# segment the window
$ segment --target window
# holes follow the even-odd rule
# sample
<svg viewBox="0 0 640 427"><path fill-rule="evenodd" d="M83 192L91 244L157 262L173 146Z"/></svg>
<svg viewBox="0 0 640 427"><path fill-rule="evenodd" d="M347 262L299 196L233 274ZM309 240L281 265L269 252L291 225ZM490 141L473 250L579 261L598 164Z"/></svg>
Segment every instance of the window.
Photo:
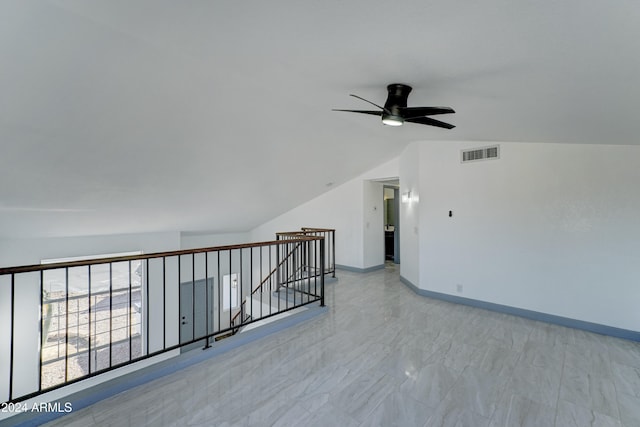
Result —
<svg viewBox="0 0 640 427"><path fill-rule="evenodd" d="M67 382L136 358L143 354L142 323L142 304L143 262L138 260L95 264L90 266L59 268L43 271L42 280L41 325L42 331L41 384L43 389ZM46 264L135 255L143 252L132 252L43 260L41 264Z"/></svg>

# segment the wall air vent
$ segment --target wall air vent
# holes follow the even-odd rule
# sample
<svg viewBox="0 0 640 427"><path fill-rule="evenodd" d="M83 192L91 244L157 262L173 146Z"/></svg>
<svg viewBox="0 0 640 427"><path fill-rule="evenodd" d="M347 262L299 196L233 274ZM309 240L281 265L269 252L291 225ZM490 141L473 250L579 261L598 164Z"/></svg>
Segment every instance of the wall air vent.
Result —
<svg viewBox="0 0 640 427"><path fill-rule="evenodd" d="M479 148L461 150L461 161L462 163L478 161L482 160L486 160L499 159L500 155L499 145L492 146Z"/></svg>

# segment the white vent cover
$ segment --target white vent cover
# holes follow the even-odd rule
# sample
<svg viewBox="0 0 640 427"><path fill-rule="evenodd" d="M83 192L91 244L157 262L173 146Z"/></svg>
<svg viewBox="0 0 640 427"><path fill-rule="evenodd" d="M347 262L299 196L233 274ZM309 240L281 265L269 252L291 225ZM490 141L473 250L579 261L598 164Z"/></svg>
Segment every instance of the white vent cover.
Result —
<svg viewBox="0 0 640 427"><path fill-rule="evenodd" d="M482 160L486 160L499 159L500 155L499 145L492 146L479 148L461 150L461 163L472 162Z"/></svg>

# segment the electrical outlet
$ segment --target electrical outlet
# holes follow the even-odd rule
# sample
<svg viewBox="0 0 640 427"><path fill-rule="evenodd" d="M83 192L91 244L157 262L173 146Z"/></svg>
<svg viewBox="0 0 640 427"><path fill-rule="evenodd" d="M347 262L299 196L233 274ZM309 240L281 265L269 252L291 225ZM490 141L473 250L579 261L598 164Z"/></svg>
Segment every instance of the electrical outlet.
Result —
<svg viewBox="0 0 640 427"><path fill-rule="evenodd" d="M457 284L456 288L458 293L462 293L463 291L463 285L461 284Z"/></svg>

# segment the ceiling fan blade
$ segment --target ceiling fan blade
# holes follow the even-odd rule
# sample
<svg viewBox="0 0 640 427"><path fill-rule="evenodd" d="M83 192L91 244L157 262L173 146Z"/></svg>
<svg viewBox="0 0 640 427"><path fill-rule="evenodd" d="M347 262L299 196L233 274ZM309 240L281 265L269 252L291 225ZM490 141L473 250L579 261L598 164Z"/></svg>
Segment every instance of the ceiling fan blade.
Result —
<svg viewBox="0 0 640 427"><path fill-rule="evenodd" d="M379 108L388 114L391 114L391 112L387 109L374 103L359 96L352 94L349 95L351 96L366 102Z"/></svg>
<svg viewBox="0 0 640 427"><path fill-rule="evenodd" d="M401 109L404 119L434 115L455 113L453 109L449 107L410 107Z"/></svg>
<svg viewBox="0 0 640 427"><path fill-rule="evenodd" d="M443 128L450 129L454 128L455 126L438 120L432 119L428 117L417 117L413 118L405 119L405 121L415 123L434 126Z"/></svg>
<svg viewBox="0 0 640 427"><path fill-rule="evenodd" d="M334 109L331 111L336 111L351 112L367 114L376 115L381 116L383 113L383 111L360 110L352 110L338 109Z"/></svg>

